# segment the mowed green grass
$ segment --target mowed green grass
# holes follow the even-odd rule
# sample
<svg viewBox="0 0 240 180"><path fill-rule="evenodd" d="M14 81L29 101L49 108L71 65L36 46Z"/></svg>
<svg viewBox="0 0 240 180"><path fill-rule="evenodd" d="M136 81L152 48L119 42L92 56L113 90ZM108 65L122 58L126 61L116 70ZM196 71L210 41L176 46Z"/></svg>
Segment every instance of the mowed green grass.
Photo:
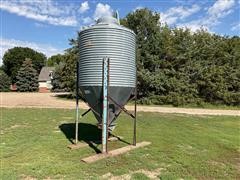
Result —
<svg viewBox="0 0 240 180"><path fill-rule="evenodd" d="M86 147L76 150L69 150L67 147L74 136L74 120L75 114L74 110L52 109L1 109L1 142L0 146L1 150L1 179L23 179L31 178L42 179L46 178L53 179L100 179L105 174L110 173L114 176L118 176L131 174L132 179L148 179L147 175L138 170L144 170L156 173L156 169L161 169L157 176L161 179L175 179L179 178L190 179L240 179L240 121L239 117L221 116L194 116L170 114L150 113L138 113L137 130L137 141L152 141L151 145L130 152L119 156L102 160L92 164L87 164L81 161L81 158L94 154L102 149L100 145L90 147ZM81 121L79 128L80 133L79 138L83 141L96 140L102 133L95 128L96 121L90 112ZM132 120L126 115L122 114L118 120L118 125L114 132L115 135L123 136L126 142L132 142ZM124 142L110 142L108 148L113 149L128 145Z"/></svg>

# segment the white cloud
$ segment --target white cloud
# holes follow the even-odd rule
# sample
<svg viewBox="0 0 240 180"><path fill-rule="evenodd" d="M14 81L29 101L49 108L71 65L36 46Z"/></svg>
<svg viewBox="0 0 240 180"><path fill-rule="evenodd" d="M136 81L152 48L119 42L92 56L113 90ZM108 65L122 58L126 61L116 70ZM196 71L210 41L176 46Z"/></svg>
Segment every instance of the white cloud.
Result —
<svg viewBox="0 0 240 180"><path fill-rule="evenodd" d="M177 26L180 27L185 27L189 28L193 31L195 32L196 30L201 28L205 29L209 31L215 26L220 23L220 19L221 19L230 14L233 12L233 8L235 3L234 0L217 0L213 5L208 8L204 9L207 11L207 14L203 17L199 19L184 23L178 23Z"/></svg>
<svg viewBox="0 0 240 180"><path fill-rule="evenodd" d="M56 48L48 44L40 44L33 42L23 41L12 39L10 39L0 38L0 66L2 63L2 58L5 52L9 49L15 47L28 47L40 52L44 53L47 57L49 57L56 54L63 53L63 50Z"/></svg>
<svg viewBox="0 0 240 180"><path fill-rule="evenodd" d="M84 1L86 2L81 3L81 5L79 9L79 12L82 13L86 12L89 8L89 6L88 1Z"/></svg>
<svg viewBox="0 0 240 180"><path fill-rule="evenodd" d="M223 12L225 12L232 8L233 7L235 3L234 0L217 0L213 5L213 6L208 9L208 14L212 16L214 16L221 17Z"/></svg>
<svg viewBox="0 0 240 180"><path fill-rule="evenodd" d="M238 22L239 23L234 23L236 24L232 26L231 31L238 31L239 34L240 32L240 23Z"/></svg>
<svg viewBox="0 0 240 180"><path fill-rule="evenodd" d="M113 11L111 7L107 4L98 3L95 10L94 15L94 19L97 19L104 16L112 16Z"/></svg>
<svg viewBox="0 0 240 180"><path fill-rule="evenodd" d="M10 13L16 14L20 16L23 16L27 18L42 22L46 22L53 25L72 26L77 26L77 20L75 15L68 14L71 12L72 6L65 6L59 7L55 2L54 4L51 0L45 1L33 1L21 0L19 1L1 1L0 5L0 9L7 11Z"/></svg>
<svg viewBox="0 0 240 180"><path fill-rule="evenodd" d="M89 24L93 23L93 19L90 17L85 17L81 20L83 20L83 24Z"/></svg>
<svg viewBox="0 0 240 180"><path fill-rule="evenodd" d="M161 21L164 23L168 23L166 24L171 25L175 23L179 20L183 20L188 17L197 12L201 9L198 5L195 4L190 7L191 8L187 7L179 6L177 7L173 7L169 9L164 13L161 13L160 15Z"/></svg>
<svg viewBox="0 0 240 180"><path fill-rule="evenodd" d="M208 12L207 10L208 15L205 19L206 23L210 25L210 26L217 25L219 23L219 19L220 19L228 15L233 12L233 9L232 9L235 3L234 0L217 0L209 9L208 7Z"/></svg>

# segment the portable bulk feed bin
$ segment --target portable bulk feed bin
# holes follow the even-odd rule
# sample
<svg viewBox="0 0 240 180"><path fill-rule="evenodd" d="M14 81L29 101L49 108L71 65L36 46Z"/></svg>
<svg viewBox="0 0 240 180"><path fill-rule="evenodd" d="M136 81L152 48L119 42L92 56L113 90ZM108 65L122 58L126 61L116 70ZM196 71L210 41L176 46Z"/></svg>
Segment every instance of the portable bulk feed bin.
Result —
<svg viewBox="0 0 240 180"><path fill-rule="evenodd" d="M120 25L118 20L113 17L104 17L99 19L95 25L85 28L80 32L79 41L80 54L79 65L79 87L82 94L91 108L100 126L102 122L103 103L103 58L109 58L109 95L115 102L121 106L123 106L129 101L130 97L134 92L136 85L136 41L134 32ZM109 127L111 131L115 126L115 122L122 109L114 103L110 101L109 104Z"/></svg>

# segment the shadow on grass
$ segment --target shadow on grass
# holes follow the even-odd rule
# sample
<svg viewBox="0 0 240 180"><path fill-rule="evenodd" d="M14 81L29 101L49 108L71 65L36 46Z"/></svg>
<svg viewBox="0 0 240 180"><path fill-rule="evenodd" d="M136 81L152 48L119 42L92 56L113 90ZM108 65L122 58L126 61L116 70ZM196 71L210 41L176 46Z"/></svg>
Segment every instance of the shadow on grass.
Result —
<svg viewBox="0 0 240 180"><path fill-rule="evenodd" d="M95 150L96 153L101 153L101 150L97 148L97 145L101 144L102 136L102 130L100 129L96 126L91 124L85 123L79 123L78 126L78 139L79 141L83 141L88 144L91 148ZM75 134L75 123L64 123L59 126L59 128L64 134L69 141L73 144L74 144ZM110 133L109 136L115 137L120 141L126 144L130 145L130 143L122 139L115 135Z"/></svg>
<svg viewBox="0 0 240 180"><path fill-rule="evenodd" d="M97 128L97 126L91 124L85 123L79 123L78 126L78 140L86 142L90 147L94 149L96 153L101 153L101 149L100 151L94 144L99 145L97 144L101 144L101 139L102 133L101 129ZM75 123L69 123L65 124L62 124L59 126L60 130L64 133L67 139L73 144L74 144L75 134Z"/></svg>

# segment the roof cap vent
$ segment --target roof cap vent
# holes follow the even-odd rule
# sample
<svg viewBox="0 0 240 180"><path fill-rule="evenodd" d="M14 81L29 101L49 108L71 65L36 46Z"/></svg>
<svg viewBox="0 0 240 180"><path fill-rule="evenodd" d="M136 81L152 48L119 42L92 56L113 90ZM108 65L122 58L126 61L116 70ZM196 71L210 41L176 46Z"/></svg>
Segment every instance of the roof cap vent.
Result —
<svg viewBox="0 0 240 180"><path fill-rule="evenodd" d="M109 16L105 16L107 17L102 17L97 20L97 24L118 24L119 26L119 23L117 19L113 17Z"/></svg>

